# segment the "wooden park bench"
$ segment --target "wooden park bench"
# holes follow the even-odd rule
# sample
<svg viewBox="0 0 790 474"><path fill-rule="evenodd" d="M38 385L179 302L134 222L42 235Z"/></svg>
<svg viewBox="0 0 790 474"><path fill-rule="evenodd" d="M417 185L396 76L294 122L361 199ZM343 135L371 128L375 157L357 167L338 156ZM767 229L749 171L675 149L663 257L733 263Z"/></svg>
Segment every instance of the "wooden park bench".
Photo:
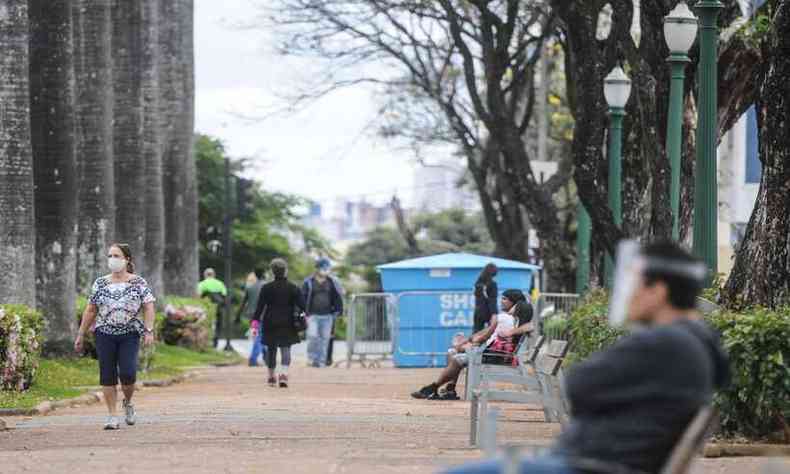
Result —
<svg viewBox="0 0 790 474"><path fill-rule="evenodd" d="M517 357L519 362L516 366L497 364L483 364L483 347L476 347L471 350L469 356L469 362L466 368L465 387L463 392L466 400L470 400L471 395L471 391L477 389L483 379L493 377L499 374L509 375L514 373L519 375L528 376L530 368L534 368L534 364L539 352L545 341L545 336L539 336L527 351L523 358L519 358L522 352L529 344L529 338L525 336L520 341L513 354L502 354L501 357L506 358ZM498 356L497 353L488 355Z"/></svg>
<svg viewBox="0 0 790 474"><path fill-rule="evenodd" d="M710 432L717 420L717 412L711 405L705 405L697 413L688 425L670 453L659 474L688 474L693 460L702 450ZM570 466L591 474L639 474L622 465L590 459L569 458ZM510 444L505 447L505 461L504 472L517 472L520 460L520 447L514 444ZM496 444L496 415L492 414L489 418L487 425L486 434L489 439L485 440L483 444L487 447L486 452L488 456L494 456Z"/></svg>
<svg viewBox="0 0 790 474"><path fill-rule="evenodd" d="M568 418L566 404L561 387L560 369L568 350L568 341L553 340L545 351L533 348L529 355L535 360L532 364L523 364L523 367L509 369L482 364L482 350L471 351L470 357L470 381L477 384L469 389L470 408L470 444L474 446L485 429L489 402L498 401L541 405L547 422L556 421L564 424ZM513 385L511 389L497 388L492 385L496 383L507 383Z"/></svg>

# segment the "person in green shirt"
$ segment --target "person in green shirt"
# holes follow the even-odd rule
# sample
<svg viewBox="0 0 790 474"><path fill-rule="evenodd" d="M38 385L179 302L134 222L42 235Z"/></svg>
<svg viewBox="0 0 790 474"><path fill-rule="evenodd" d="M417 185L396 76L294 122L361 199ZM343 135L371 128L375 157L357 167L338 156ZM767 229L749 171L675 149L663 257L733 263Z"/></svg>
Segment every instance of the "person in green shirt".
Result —
<svg viewBox="0 0 790 474"><path fill-rule="evenodd" d="M217 307L215 322L215 328L213 340L213 346L217 347L222 328L223 310L225 299L227 295L227 289L223 282L216 278L216 274L213 268L206 268L203 273L204 279L198 284L197 293L200 298L208 297Z"/></svg>

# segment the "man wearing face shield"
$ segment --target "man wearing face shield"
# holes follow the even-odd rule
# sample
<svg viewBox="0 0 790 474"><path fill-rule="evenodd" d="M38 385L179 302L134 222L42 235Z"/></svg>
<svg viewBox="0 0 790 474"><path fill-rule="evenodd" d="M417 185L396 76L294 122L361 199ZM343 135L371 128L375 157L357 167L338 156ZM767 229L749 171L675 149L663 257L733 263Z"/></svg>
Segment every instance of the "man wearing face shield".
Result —
<svg viewBox="0 0 790 474"><path fill-rule="evenodd" d="M307 351L309 365L316 367L326 367L328 349L335 319L343 313L342 287L338 279L330 274L331 264L327 258L319 258L316 262L316 272L304 281L302 289L306 304L308 325L306 335L308 344Z"/></svg>
<svg viewBox="0 0 790 474"><path fill-rule="evenodd" d="M707 270L704 265L674 243L658 243L640 247L632 241L619 246L614 288L609 316L612 324L630 323L635 330L609 348L572 367L565 379L566 392L571 409L571 422L549 455L523 462L518 472L526 473L571 474L632 472L658 473L683 432L699 409L710 402L714 391L729 381L729 365L716 334L703 322L695 308L696 299L702 289ZM503 466L490 462L454 469L452 473L498 473Z"/></svg>

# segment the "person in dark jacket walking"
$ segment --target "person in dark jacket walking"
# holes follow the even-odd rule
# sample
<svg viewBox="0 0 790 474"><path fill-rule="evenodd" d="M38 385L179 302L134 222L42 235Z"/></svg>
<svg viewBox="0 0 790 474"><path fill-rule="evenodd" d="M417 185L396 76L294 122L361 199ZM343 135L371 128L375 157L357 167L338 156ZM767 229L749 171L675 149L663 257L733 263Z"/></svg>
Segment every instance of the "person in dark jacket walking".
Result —
<svg viewBox="0 0 790 474"><path fill-rule="evenodd" d="M705 266L675 244L667 242L648 245L640 250L639 262L626 285L634 284L636 290L626 298L628 320L641 327L609 348L575 365L564 380L571 411L571 422L549 455L523 462L517 472L533 474L580 474L586 472L629 472L658 473L695 414L712 400L713 392L729 382L729 362L720 344L718 335L703 322L695 308L696 299L704 284ZM502 465L493 461L450 470L454 474L491 474L501 472Z"/></svg>
<svg viewBox="0 0 790 474"><path fill-rule="evenodd" d="M498 295L498 287L494 278L499 270L494 263L489 263L482 270L475 284L474 290L475 300L474 323L473 332L476 333L482 330L491 319L492 316L498 313L497 303Z"/></svg>
<svg viewBox="0 0 790 474"><path fill-rule="evenodd" d="M308 343L307 350L309 366L317 367L324 367L327 362L328 350L335 320L343 311L343 290L339 280L330 274L331 264L327 258L321 258L316 261L316 272L305 280L302 287L308 314L308 324L306 337Z"/></svg>
<svg viewBox="0 0 790 474"><path fill-rule="evenodd" d="M248 275L246 284L244 290L244 295L236 319L236 324L239 324L243 314L250 322L250 336L252 344L251 352L248 361L248 366L253 367L258 366L258 358L262 355L265 362L265 349L259 336L259 322L252 319L257 308L257 303L264 281L264 270L260 268L256 268L254 272ZM253 335L252 328L256 329L256 335Z"/></svg>
<svg viewBox="0 0 790 474"><path fill-rule="evenodd" d="M298 312L304 312L305 308L304 298L298 286L287 280L287 263L282 259L277 258L272 261L270 265L274 280L264 285L261 290L253 320L260 321L263 333L263 343L266 347L266 363L269 371L268 384L273 387L279 382L280 388L286 388L288 384L288 370L291 360L291 346L300 342L298 332L295 326L295 318ZM278 347L281 355L281 363L277 379L275 379L276 360ZM258 336L258 331L254 330L253 336Z"/></svg>

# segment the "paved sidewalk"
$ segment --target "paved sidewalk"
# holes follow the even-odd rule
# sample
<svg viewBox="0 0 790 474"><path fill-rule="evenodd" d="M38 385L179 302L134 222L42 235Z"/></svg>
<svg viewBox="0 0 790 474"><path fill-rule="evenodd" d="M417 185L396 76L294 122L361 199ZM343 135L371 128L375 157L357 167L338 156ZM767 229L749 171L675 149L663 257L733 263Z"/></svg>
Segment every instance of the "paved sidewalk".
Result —
<svg viewBox="0 0 790 474"><path fill-rule="evenodd" d="M136 399L140 419L138 425L115 432L101 431L105 408L99 405L58 411L47 417L5 419L15 429L0 433L0 473L120 472L125 473L288 473L434 473L442 468L480 458L479 451L468 448L468 405L463 402L412 401L407 393L438 373L434 370L292 368L291 389L280 389L264 386L265 368L233 367L205 370L194 381L168 388L142 390ZM542 422L540 410L511 405L506 408L509 422L502 424L502 439L527 440L533 444L548 444L560 427ZM742 474L759 473L760 460L752 459L705 460L698 472L722 474Z"/></svg>

